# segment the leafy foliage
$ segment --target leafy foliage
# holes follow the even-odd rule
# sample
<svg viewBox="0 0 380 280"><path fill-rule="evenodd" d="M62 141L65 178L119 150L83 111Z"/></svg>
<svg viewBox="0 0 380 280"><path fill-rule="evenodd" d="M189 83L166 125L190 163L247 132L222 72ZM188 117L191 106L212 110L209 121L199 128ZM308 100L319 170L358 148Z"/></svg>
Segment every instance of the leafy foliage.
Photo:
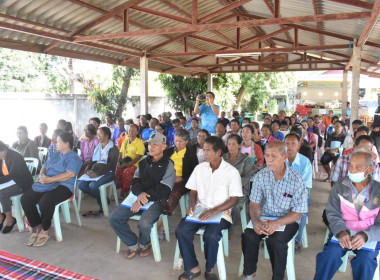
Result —
<svg viewBox="0 0 380 280"><path fill-rule="evenodd" d="M167 93L167 97L170 105L176 110L186 112L188 113L193 110L193 108L195 105L195 101L197 94L204 93L207 91L207 78L194 78L174 75L170 75L161 73L159 74L158 79L161 83L164 89Z"/></svg>
<svg viewBox="0 0 380 280"><path fill-rule="evenodd" d="M49 55L0 48L0 73L1 77L0 84L0 91L7 92L38 92L61 93L69 93L69 82L67 78L60 69L58 57Z"/></svg>
<svg viewBox="0 0 380 280"><path fill-rule="evenodd" d="M94 110L103 115L107 113L112 113L116 118L122 116L122 113L125 109L126 104L128 100L128 92L130 84L132 79L136 77L139 71L133 68L116 66L113 66L112 85L107 88L103 89L102 88L100 83L94 85L92 92L89 92L89 99L92 101Z"/></svg>

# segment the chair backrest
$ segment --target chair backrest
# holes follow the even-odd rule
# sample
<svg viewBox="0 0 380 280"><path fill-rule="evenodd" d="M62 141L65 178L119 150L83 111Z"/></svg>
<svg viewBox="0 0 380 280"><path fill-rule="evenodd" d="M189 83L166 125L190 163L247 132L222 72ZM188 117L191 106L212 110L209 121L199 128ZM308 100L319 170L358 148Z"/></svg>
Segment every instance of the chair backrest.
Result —
<svg viewBox="0 0 380 280"><path fill-rule="evenodd" d="M41 164L45 163L47 157L48 149L44 147L38 147L39 155L39 159L41 163Z"/></svg>
<svg viewBox="0 0 380 280"><path fill-rule="evenodd" d="M39 160L37 158L29 157L25 157L24 159L29 170L32 176L38 175L37 174L38 167L39 163Z"/></svg>

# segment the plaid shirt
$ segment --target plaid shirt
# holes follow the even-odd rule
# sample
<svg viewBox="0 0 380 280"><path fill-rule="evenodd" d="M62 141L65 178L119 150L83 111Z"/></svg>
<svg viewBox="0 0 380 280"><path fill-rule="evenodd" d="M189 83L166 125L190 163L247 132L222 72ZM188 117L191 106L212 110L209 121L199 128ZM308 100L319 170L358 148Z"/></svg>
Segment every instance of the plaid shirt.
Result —
<svg viewBox="0 0 380 280"><path fill-rule="evenodd" d="M349 166L350 162L351 154L348 155L340 156L336 163L331 174L330 180L333 182L336 182L341 179L346 177L348 174ZM375 160L373 163L374 170L371 175L372 175L373 179L380 182L380 173L379 175L380 170Z"/></svg>
<svg viewBox="0 0 380 280"><path fill-rule="evenodd" d="M290 212L304 213L308 213L307 194L306 186L301 174L290 167L286 166L286 169L283 178L276 182L273 172L267 168L257 173L254 180L250 197L250 200L254 203L261 203L261 215L281 217Z"/></svg>

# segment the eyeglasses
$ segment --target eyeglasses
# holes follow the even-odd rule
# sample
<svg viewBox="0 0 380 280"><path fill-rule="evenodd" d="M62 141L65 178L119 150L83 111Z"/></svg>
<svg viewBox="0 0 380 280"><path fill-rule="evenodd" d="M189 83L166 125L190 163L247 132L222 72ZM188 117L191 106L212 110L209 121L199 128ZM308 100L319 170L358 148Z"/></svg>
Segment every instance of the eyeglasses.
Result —
<svg viewBox="0 0 380 280"><path fill-rule="evenodd" d="M206 135L197 135L197 137L202 139L206 138Z"/></svg>

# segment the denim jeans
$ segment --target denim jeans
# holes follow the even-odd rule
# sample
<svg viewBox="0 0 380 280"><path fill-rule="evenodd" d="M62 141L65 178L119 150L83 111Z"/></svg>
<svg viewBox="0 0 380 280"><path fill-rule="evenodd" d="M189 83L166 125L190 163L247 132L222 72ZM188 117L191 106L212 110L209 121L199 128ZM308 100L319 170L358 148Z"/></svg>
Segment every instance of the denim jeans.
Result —
<svg viewBox="0 0 380 280"><path fill-rule="evenodd" d="M316 258L317 262L316 269L316 273L314 277L315 280L327 280L332 279L336 272L338 270L342 263L341 257L345 255L348 249L342 248L339 244L335 243L329 241L325 244L323 252L318 253ZM377 245L376 250L372 251L362 249L360 250L354 250L356 257L350 260L351 264L353 275L354 280L372 280L376 269L378 264L376 258L379 252L379 245Z"/></svg>
<svg viewBox="0 0 380 280"><path fill-rule="evenodd" d="M100 194L99 187L104 184L111 182L114 179L112 171L107 173L98 180L96 181L79 181L79 182L78 186L81 191L90 195L96 199L99 206L102 211Z"/></svg>
<svg viewBox="0 0 380 280"><path fill-rule="evenodd" d="M298 232L296 237L295 240L298 244L302 244L302 237L304 229L306 225L308 214L309 213L306 213L302 215L299 226Z"/></svg>
<svg viewBox="0 0 380 280"><path fill-rule="evenodd" d="M266 239L266 242L271 263L273 275L272 280L283 280L285 272L287 260L288 243L293 237L296 233L299 227L298 223L287 224L284 231L277 231L271 235ZM247 276L252 274L257 271L257 266L259 250L261 240L267 235L258 235L252 228L247 228L242 235L242 249L244 256L244 269L243 274Z"/></svg>
<svg viewBox="0 0 380 280"><path fill-rule="evenodd" d="M204 227L205 229L203 236L206 262L206 271L209 272L213 269L216 263L217 259L217 255L219 246L219 242L222 237L222 230L230 228L231 223L222 218L220 224L205 224L190 222L186 221L184 217L181 221L176 230L176 236L178 240L180 251L183 258L185 271L188 271L195 267L199 264L196 258L193 241L194 241L194 235L200 228Z"/></svg>
<svg viewBox="0 0 380 280"><path fill-rule="evenodd" d="M160 218L161 212L159 204L156 202L147 209L147 210L134 213L129 208L120 206L111 213L109 217L110 224L113 229L123 242L128 246L129 250L135 250L138 246L138 242L142 249L150 243L150 234L154 223ZM139 242L136 234L131 230L127 222L131 217L136 215L141 215L139 222L138 220L139 236Z"/></svg>

